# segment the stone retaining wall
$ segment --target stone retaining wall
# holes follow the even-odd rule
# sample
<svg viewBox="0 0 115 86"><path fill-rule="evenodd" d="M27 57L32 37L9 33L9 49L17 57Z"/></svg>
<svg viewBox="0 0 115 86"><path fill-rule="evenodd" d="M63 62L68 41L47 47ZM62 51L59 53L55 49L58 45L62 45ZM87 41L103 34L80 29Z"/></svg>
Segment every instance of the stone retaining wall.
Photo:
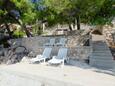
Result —
<svg viewBox="0 0 115 86"><path fill-rule="evenodd" d="M16 46L19 45L25 46L28 50L31 50L37 53L38 54L42 53L42 52L45 47L46 46L42 46L46 43L47 43L50 38L52 38L52 37L31 37L32 38L27 38L13 39L11 41L12 45L15 41L17 43L15 44ZM73 35L75 36L66 36L67 40L65 48L66 47L68 47L68 57L72 58L73 59L78 59L82 56L79 55L87 52L90 52L90 46L89 49L82 46L79 46L79 48L77 47L79 42L80 42L79 39L80 37L77 35ZM52 55L57 55L58 51L60 47L61 46L52 46L52 50L53 48L52 53L51 55L54 56ZM53 37L53 38L56 38L56 42L58 42L61 37L60 36L58 37Z"/></svg>

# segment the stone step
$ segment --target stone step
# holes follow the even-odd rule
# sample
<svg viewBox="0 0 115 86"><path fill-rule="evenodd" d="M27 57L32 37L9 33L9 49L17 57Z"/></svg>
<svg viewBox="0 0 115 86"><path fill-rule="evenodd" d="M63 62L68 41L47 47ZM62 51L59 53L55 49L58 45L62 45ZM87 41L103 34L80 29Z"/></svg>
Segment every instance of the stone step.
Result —
<svg viewBox="0 0 115 86"><path fill-rule="evenodd" d="M110 53L92 53L92 56L102 57L113 58L112 54Z"/></svg>
<svg viewBox="0 0 115 86"><path fill-rule="evenodd" d="M108 48L100 48L97 46L98 47L93 47L94 50L111 50Z"/></svg>
<svg viewBox="0 0 115 86"><path fill-rule="evenodd" d="M108 61L114 61L112 57L112 59L110 58L111 59L107 58L91 58L90 56L89 60L93 61L91 60L100 61L106 62L106 61L110 62Z"/></svg>
<svg viewBox="0 0 115 86"><path fill-rule="evenodd" d="M92 42L94 46L95 45L99 45L102 46L100 45L105 46L108 45L104 42L99 43L101 42Z"/></svg>
<svg viewBox="0 0 115 86"><path fill-rule="evenodd" d="M103 46L104 47L100 46L93 46L94 50L95 48L98 49L109 49L109 47Z"/></svg>
<svg viewBox="0 0 115 86"><path fill-rule="evenodd" d="M93 59L97 59L104 60L113 60L113 58L109 57L104 56L106 57L96 56L92 56L89 58Z"/></svg>
<svg viewBox="0 0 115 86"><path fill-rule="evenodd" d="M95 46L104 47L108 47L107 44L102 44L100 45L96 44L92 44L95 48Z"/></svg>
<svg viewBox="0 0 115 86"><path fill-rule="evenodd" d="M93 47L93 49L98 50L105 50L103 49L108 50L110 50L110 49L105 47L101 47L95 46L97 47Z"/></svg>
<svg viewBox="0 0 115 86"><path fill-rule="evenodd" d="M109 51L104 52L102 51L93 51L93 53L91 54L98 55L107 55L105 56L109 55L112 56L112 53Z"/></svg>
<svg viewBox="0 0 115 86"><path fill-rule="evenodd" d="M92 65L90 64L92 67L96 67L97 68L106 70L110 69L114 68L110 66L111 65L107 66L106 66L95 64Z"/></svg>
<svg viewBox="0 0 115 86"><path fill-rule="evenodd" d="M93 44L91 45L95 46L104 47L102 46L107 47L108 47L107 44Z"/></svg>
<svg viewBox="0 0 115 86"><path fill-rule="evenodd" d="M111 53L111 51L109 50L92 50L92 53Z"/></svg>
<svg viewBox="0 0 115 86"><path fill-rule="evenodd" d="M89 65L90 63L90 65L98 68L107 69L112 69L115 65L113 60L106 60L94 59L90 59Z"/></svg>
<svg viewBox="0 0 115 86"><path fill-rule="evenodd" d="M93 53L112 53L108 50L104 51L98 50L93 50Z"/></svg>
<svg viewBox="0 0 115 86"><path fill-rule="evenodd" d="M93 42L93 45L106 45L106 43L104 42Z"/></svg>
<svg viewBox="0 0 115 86"><path fill-rule="evenodd" d="M91 43L98 45L96 44L101 45L106 45L106 42L98 41L94 41Z"/></svg>

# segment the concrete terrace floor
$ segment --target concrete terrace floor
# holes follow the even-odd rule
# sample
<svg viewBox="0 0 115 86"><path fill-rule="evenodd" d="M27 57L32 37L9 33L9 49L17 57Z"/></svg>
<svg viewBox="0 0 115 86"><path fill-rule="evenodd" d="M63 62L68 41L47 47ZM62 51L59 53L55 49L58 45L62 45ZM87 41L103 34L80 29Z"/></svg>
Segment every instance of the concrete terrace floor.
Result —
<svg viewBox="0 0 115 86"><path fill-rule="evenodd" d="M8 66L4 65L0 66L0 86L115 86L115 76L103 73L101 73L93 71L91 67L85 64L81 64L81 63L76 64L76 66L68 65L63 66L65 67L60 67L48 66L45 64L35 64L21 63L17 63L19 64L9 65Z"/></svg>

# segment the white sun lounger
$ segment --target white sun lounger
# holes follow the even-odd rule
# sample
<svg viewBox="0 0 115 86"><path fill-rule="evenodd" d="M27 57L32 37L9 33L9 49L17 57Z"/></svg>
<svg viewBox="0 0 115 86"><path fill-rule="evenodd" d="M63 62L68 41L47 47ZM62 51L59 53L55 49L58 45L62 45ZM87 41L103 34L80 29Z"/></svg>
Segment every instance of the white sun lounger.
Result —
<svg viewBox="0 0 115 86"><path fill-rule="evenodd" d="M49 59L50 57L50 53L51 55L52 48L46 47L48 48L45 48L42 55L37 55L34 59L33 57L30 61L30 63L33 63L43 61L45 64L46 59Z"/></svg>
<svg viewBox="0 0 115 86"><path fill-rule="evenodd" d="M66 40L68 39L64 38L61 38L59 42L54 45L59 46L65 46Z"/></svg>
<svg viewBox="0 0 115 86"><path fill-rule="evenodd" d="M53 46L55 43L55 38L51 38L48 43L45 43L44 46Z"/></svg>
<svg viewBox="0 0 115 86"><path fill-rule="evenodd" d="M64 61L66 60L67 61L68 60L67 55L67 50L69 49L65 48L60 48L57 56L53 56L53 58L52 59L48 61L48 63L54 65L52 64L56 65L54 64L60 64L64 65Z"/></svg>

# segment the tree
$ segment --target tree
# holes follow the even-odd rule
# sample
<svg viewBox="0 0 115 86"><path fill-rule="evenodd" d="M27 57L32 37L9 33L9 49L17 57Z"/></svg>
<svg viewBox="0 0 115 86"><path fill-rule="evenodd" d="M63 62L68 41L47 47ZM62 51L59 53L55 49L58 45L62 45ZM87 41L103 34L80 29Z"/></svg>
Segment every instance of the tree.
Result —
<svg viewBox="0 0 115 86"><path fill-rule="evenodd" d="M73 0L73 3L75 4L75 8L79 9L79 13L81 20L81 22L95 25L98 25L101 24L99 25L106 24L109 22L111 22L111 20L115 15L115 11L112 6L115 2L114 0L85 0L83 3L81 0L77 0L75 1Z"/></svg>
<svg viewBox="0 0 115 86"><path fill-rule="evenodd" d="M54 25L59 23L60 24L64 24L65 23L69 24L70 27L70 21L71 21L69 17L69 15L67 11L71 6L70 0L44 0L44 4L46 7L45 12L47 16L45 18L47 21L49 25L49 26Z"/></svg>
<svg viewBox="0 0 115 86"><path fill-rule="evenodd" d="M33 9L34 9L34 5L28 0L2 0L0 3L1 8L0 11L0 20L1 24L4 23L5 23L6 26L7 24L6 28L7 27L10 37L11 35L10 29L8 29L8 24L9 23L16 23L20 24L25 31L27 36L29 37L32 36L32 35L26 27L27 24L32 24L30 23L34 22L36 15L36 14Z"/></svg>
<svg viewBox="0 0 115 86"><path fill-rule="evenodd" d="M91 23L95 25L99 25L110 24L112 20L115 16L115 9L113 7L114 2L115 4L115 0L105 0L98 11L93 18L91 22Z"/></svg>
<svg viewBox="0 0 115 86"><path fill-rule="evenodd" d="M29 37L33 36L26 27L27 24L31 24L35 21L36 17L36 13L34 9L34 5L30 2L32 1L26 0L12 0L13 4L14 2L17 8L18 11L19 9L20 15L20 19L17 21L22 27L25 31L27 36Z"/></svg>
<svg viewBox="0 0 115 86"><path fill-rule="evenodd" d="M81 22L84 23L96 25L97 25L101 24L99 25L110 23L113 18L115 14L115 10L112 8L114 7L112 7L115 2L114 0L86 0L85 1L79 0L44 0L44 3L48 10L47 9L47 13L50 13L47 16L47 20L48 20L50 24L51 20L54 24L56 23L60 23L64 22L69 24L69 27L71 23L75 23L76 18L77 20L77 26L79 30L80 28L80 24Z"/></svg>
<svg viewBox="0 0 115 86"><path fill-rule="evenodd" d="M1 7L0 12L0 26L1 24L5 24L5 25L10 37L12 37L12 31L11 33L8 23L10 22L14 22L10 20L12 20L10 16L10 12L13 7L14 10L15 6L13 3L12 4L10 0L1 0L0 3L0 9Z"/></svg>
<svg viewBox="0 0 115 86"><path fill-rule="evenodd" d="M79 0L31 0L1 0L0 3L0 24L5 23L6 26L8 23L12 23L16 22L16 23L20 24L25 31L28 37L32 36L32 35L28 30L26 27L26 25L30 24L30 25L35 23L37 21L41 21L42 23L47 21L49 26L52 26L58 24L68 24L68 25L71 31L72 30L71 25L72 23L74 27L77 23L77 28L80 29L80 23L85 23L89 24L98 25L109 24L115 15L115 10L114 6L115 0L83 0L85 1ZM11 33L7 26L10 36L11 34Z"/></svg>

